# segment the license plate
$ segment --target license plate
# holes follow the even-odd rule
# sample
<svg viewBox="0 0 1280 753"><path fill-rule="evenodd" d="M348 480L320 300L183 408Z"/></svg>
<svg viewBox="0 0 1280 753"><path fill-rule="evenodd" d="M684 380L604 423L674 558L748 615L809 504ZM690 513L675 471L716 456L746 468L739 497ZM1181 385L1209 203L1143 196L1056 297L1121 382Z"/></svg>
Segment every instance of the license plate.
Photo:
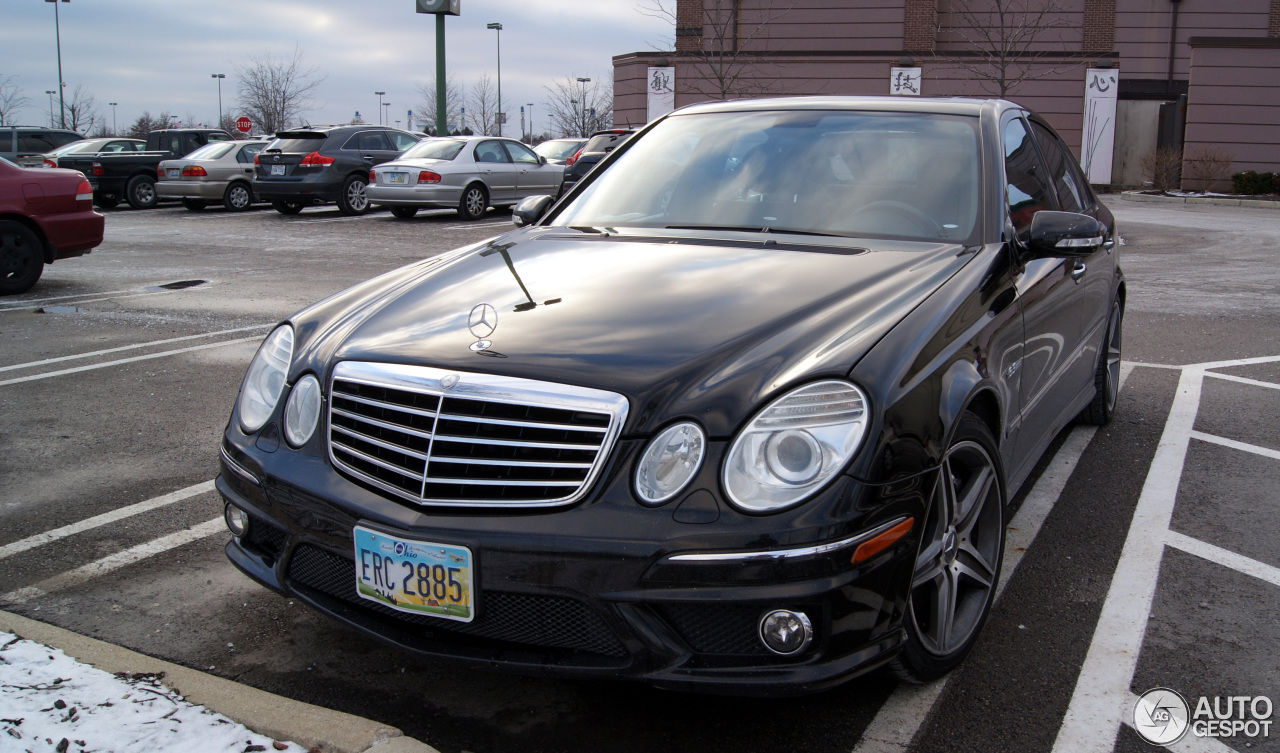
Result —
<svg viewBox="0 0 1280 753"><path fill-rule="evenodd" d="M408 183L408 173L404 172L390 172L385 174L387 178L387 182L391 184L403 185Z"/></svg>
<svg viewBox="0 0 1280 753"><path fill-rule="evenodd" d="M285 175L285 165L271 165L270 175Z"/></svg>
<svg viewBox="0 0 1280 753"><path fill-rule="evenodd" d="M180 169L176 168L167 168L167 176L171 178L176 178L180 176Z"/></svg>
<svg viewBox="0 0 1280 753"><path fill-rule="evenodd" d="M402 612L469 623L474 619L473 558L470 549L460 546L403 539L358 526L354 530L356 590L359 596Z"/></svg>

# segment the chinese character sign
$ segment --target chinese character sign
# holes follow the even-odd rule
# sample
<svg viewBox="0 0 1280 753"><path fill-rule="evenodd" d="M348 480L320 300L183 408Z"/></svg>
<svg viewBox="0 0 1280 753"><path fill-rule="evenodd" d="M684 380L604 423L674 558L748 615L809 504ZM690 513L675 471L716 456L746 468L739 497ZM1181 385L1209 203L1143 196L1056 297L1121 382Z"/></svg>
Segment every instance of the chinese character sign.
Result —
<svg viewBox="0 0 1280 753"><path fill-rule="evenodd" d="M1081 164L1090 183L1101 185L1111 184L1112 178L1113 154L1117 105L1118 73L1117 69L1087 69L1086 74L1085 107L1081 151Z"/></svg>
<svg viewBox="0 0 1280 753"><path fill-rule="evenodd" d="M921 67L891 67L890 95L907 96L921 96L922 71Z"/></svg>
<svg viewBox="0 0 1280 753"><path fill-rule="evenodd" d="M675 109L674 75L676 70L671 67L649 67L647 81L647 121L651 121L670 112Z"/></svg>

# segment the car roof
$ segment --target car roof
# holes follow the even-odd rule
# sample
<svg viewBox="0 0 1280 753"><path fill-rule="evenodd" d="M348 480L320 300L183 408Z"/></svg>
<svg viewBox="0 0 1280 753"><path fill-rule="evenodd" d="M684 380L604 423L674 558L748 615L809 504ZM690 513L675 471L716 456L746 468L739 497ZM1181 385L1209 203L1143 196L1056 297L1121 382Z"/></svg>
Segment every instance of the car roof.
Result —
<svg viewBox="0 0 1280 753"><path fill-rule="evenodd" d="M837 110L930 113L977 116L990 107L1000 110L1023 108L1006 100L986 98L953 97L949 98L925 98L894 96L872 97L840 96L799 96L710 102L691 105L678 109L675 114L693 114L711 112L741 112L786 109L791 110Z"/></svg>

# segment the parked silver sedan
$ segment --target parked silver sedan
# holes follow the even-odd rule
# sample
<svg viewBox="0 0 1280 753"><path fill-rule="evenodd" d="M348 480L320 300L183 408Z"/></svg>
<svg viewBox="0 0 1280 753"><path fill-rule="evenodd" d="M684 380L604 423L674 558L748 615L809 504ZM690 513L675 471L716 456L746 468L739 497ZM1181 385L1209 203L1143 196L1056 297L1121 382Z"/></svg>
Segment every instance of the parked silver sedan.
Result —
<svg viewBox="0 0 1280 753"><path fill-rule="evenodd" d="M371 170L366 193L371 204L389 206L394 216L404 219L412 218L420 208L455 208L463 219L473 220L481 217L490 206L510 206L528 196L555 194L562 180L564 166L551 164L523 144L513 139L482 136L429 138L407 150L393 161L379 165Z"/></svg>
<svg viewBox="0 0 1280 753"><path fill-rule="evenodd" d="M70 154L84 155L94 153L99 154L144 151L146 144L145 140L126 138L106 137L100 138L84 139L66 144L50 152L40 155L41 165L32 165L44 168L58 168L58 158Z"/></svg>
<svg viewBox="0 0 1280 753"><path fill-rule="evenodd" d="M269 142L263 140L247 141L221 141L208 144L182 158L162 161L157 170L156 192L161 198L178 199L189 210L196 211L204 209L208 204L220 201L228 211L245 211L257 200L253 186L254 158Z"/></svg>

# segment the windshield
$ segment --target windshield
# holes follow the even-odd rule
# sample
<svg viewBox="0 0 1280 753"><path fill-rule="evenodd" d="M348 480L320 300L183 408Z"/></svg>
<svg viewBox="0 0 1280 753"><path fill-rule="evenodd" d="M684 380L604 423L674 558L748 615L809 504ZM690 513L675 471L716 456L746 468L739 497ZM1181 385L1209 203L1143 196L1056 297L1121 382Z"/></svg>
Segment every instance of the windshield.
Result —
<svg viewBox="0 0 1280 753"><path fill-rule="evenodd" d="M212 160L217 159L223 156L235 146L234 142L219 142L208 144L187 155L184 159L197 160Z"/></svg>
<svg viewBox="0 0 1280 753"><path fill-rule="evenodd" d="M560 226L674 228L699 228L965 242L976 230L980 198L978 118L927 114L792 110L780 111L694 114L670 117L638 140L551 223Z"/></svg>
<svg viewBox="0 0 1280 753"><path fill-rule="evenodd" d="M535 147L534 152L548 159L566 159L579 149L584 142L577 140L556 140L544 142Z"/></svg>
<svg viewBox="0 0 1280 753"><path fill-rule="evenodd" d="M399 159L428 159L451 160L457 156L465 145L466 142L449 139L438 139L432 138L420 142L400 155Z"/></svg>

